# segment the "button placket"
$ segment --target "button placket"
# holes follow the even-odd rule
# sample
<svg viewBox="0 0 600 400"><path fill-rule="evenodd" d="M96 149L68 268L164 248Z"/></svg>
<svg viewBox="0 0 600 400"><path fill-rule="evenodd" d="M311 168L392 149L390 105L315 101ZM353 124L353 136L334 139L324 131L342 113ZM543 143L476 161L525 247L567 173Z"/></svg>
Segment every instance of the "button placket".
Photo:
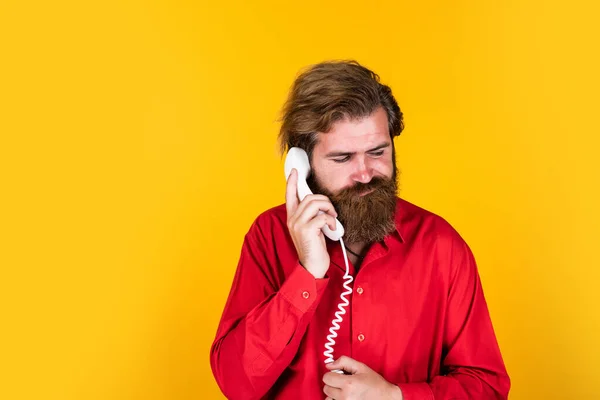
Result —
<svg viewBox="0 0 600 400"><path fill-rule="evenodd" d="M366 301L361 298L364 292L363 285L357 284L354 289L356 295L353 310L354 313L364 314L359 310L362 310L362 304ZM360 328L364 328L363 324L357 316L353 316L353 329L354 333L353 334L356 340L360 343L364 342L366 336L362 333Z"/></svg>

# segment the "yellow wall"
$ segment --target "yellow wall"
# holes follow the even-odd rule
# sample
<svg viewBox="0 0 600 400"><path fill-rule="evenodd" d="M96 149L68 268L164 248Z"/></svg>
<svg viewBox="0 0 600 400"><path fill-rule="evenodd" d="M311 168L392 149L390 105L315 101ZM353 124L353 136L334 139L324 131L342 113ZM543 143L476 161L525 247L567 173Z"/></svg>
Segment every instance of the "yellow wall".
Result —
<svg viewBox="0 0 600 400"><path fill-rule="evenodd" d="M231 4L173 1L42 2L35 4L8 0L0 4L0 168L1 184L0 297L2 325L0 399L222 399L210 372L208 353L232 278L244 233L258 213L285 200L282 164L275 150L278 111L298 68L324 59L354 58L375 70L391 85L405 114L407 129L397 142L403 197L446 217L465 237L475 252L503 354L513 381L512 399L600 399L600 329L598 173L599 130L598 115L598 6L591 1L374 1L304 1L293 5L280 1Z"/></svg>

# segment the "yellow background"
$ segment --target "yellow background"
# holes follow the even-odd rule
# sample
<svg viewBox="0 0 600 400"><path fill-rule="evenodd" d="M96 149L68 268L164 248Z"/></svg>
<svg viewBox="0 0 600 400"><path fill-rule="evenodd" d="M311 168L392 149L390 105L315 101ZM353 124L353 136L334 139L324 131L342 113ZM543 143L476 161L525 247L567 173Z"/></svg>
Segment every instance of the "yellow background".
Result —
<svg viewBox="0 0 600 400"><path fill-rule="evenodd" d="M0 3L0 186L2 190L0 254L1 348L0 399L222 399L210 371L208 353L235 269L243 236L258 213L285 200L282 162L276 152L277 114L299 68L326 59L353 58L378 72L392 88L405 114L406 130L396 142L403 197L447 218L463 235L475 252L499 342L513 383L511 399L600 399L599 193L598 6L592 1L335 1L206 3L189 1L21 2L8 0Z"/></svg>

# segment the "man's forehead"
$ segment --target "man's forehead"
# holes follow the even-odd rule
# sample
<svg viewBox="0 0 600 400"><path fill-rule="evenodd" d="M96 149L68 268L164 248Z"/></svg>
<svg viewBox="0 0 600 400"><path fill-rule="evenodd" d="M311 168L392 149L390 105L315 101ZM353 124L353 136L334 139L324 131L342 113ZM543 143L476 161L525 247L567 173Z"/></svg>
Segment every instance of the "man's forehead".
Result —
<svg viewBox="0 0 600 400"><path fill-rule="evenodd" d="M359 152L368 151L386 144L391 144L391 139L386 126L386 130L377 130L354 135L346 133L342 131L334 133L333 132L325 133L318 133L315 149L320 153L328 153L334 151Z"/></svg>
<svg viewBox="0 0 600 400"><path fill-rule="evenodd" d="M362 118L348 119L341 120L334 123L329 132L320 132L317 136L317 145L326 151L335 150L340 147L346 148L353 147L356 151L360 151L362 147L369 148L369 146L378 145L390 138L387 116L383 108L380 107L370 115Z"/></svg>
<svg viewBox="0 0 600 400"><path fill-rule="evenodd" d="M386 130L375 130L371 131L366 131L361 133L353 132L344 132L344 131L324 133L318 133L317 138L318 143L320 143L324 146L354 145L358 145L367 143L378 142L378 143L384 141L390 137Z"/></svg>

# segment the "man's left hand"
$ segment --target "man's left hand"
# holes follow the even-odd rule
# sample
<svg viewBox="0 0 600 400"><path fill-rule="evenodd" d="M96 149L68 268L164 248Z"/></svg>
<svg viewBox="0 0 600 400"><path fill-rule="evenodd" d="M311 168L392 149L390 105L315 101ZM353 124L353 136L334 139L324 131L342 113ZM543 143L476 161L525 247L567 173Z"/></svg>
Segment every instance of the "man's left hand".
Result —
<svg viewBox="0 0 600 400"><path fill-rule="evenodd" d="M330 370L342 370L352 375L339 374L335 372L328 372L322 377L325 384L323 391L328 396L326 400L359 400L382 399L395 399L402 400L403 398L400 388L385 380L383 377L363 363L346 356L343 356L332 363L325 365Z"/></svg>

